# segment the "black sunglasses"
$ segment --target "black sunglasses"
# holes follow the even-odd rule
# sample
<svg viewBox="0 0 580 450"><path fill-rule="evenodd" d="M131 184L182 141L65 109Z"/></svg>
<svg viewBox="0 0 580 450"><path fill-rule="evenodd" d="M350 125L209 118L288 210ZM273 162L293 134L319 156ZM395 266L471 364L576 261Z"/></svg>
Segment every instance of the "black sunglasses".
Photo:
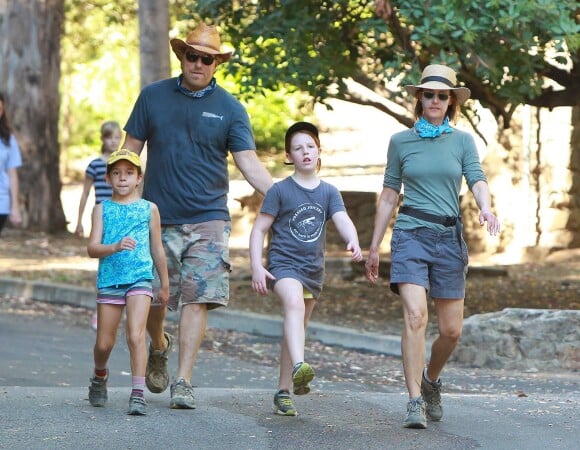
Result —
<svg viewBox="0 0 580 450"><path fill-rule="evenodd" d="M432 92L423 91L423 97L426 99L430 100L433 99L437 94L438 99L441 101L447 101L449 98L449 94L444 93L440 93L436 94Z"/></svg>
<svg viewBox="0 0 580 450"><path fill-rule="evenodd" d="M215 60L216 59L212 56L206 55L201 55L197 53L189 51L184 54L188 62L195 63L200 57L203 64L208 66L212 64Z"/></svg>

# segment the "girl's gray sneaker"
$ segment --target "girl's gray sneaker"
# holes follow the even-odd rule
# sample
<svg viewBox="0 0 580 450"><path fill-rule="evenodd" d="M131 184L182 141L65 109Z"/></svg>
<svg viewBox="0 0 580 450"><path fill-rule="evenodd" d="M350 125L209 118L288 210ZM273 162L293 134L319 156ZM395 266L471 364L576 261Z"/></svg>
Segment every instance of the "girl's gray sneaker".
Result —
<svg viewBox="0 0 580 450"><path fill-rule="evenodd" d="M304 362L299 362L294 366L292 374L293 387L293 391L295 395L304 395L309 393L311 389L309 383L315 378L315 373L312 367L308 363Z"/></svg>
<svg viewBox="0 0 580 450"><path fill-rule="evenodd" d="M292 400L288 391L281 390L276 393L274 397L273 408L274 413L285 416L296 416L298 415Z"/></svg>
<svg viewBox="0 0 580 450"><path fill-rule="evenodd" d="M104 407L107 400L107 386L108 374L105 378L95 377L91 378L90 381L91 383L89 387L89 400L90 404L94 407Z"/></svg>
<svg viewBox="0 0 580 450"><path fill-rule="evenodd" d="M129 400L129 404L128 415L146 415L146 402L143 396L139 396L131 395Z"/></svg>

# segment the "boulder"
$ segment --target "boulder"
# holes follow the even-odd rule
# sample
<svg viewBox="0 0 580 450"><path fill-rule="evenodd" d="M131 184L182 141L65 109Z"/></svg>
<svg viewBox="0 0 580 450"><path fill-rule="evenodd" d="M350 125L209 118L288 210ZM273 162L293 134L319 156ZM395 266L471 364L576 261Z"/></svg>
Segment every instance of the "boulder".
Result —
<svg viewBox="0 0 580 450"><path fill-rule="evenodd" d="M471 316L465 320L461 341L453 355L451 360L464 365L483 368L530 371L580 370L580 310L523 309L517 308L507 308L502 311Z"/></svg>

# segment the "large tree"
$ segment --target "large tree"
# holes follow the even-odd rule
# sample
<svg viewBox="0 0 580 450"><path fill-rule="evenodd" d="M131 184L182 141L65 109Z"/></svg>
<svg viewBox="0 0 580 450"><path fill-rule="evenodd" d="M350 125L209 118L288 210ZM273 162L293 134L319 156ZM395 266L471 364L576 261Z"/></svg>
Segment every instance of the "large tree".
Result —
<svg viewBox="0 0 580 450"><path fill-rule="evenodd" d="M0 2L0 90L6 92L8 99L8 109L23 156L23 167L20 171L21 197L24 207L25 226L35 230L60 231L67 227L60 199L61 184L59 173L58 119L59 115L60 40L63 18L63 0L9 0Z"/></svg>
<svg viewBox="0 0 580 450"><path fill-rule="evenodd" d="M97 133L100 121L112 118L107 111L92 112L87 100L93 90L89 78L85 83L89 87L62 85L64 111L60 112L61 50L67 82L76 67L85 62L98 59L106 45L119 39L118 33L113 36L106 30L128 22L136 23L137 2L130 0L112 3L107 0L9 0L0 2L0 35L9 38L0 40L0 90L7 93L9 111L23 155L23 166L20 173L24 226L30 229L51 232L66 231L67 225L61 201L61 148L58 141L58 129L60 116L65 147L73 140L80 141ZM169 0L140 0L141 83L147 83L169 75L168 31L169 25ZM110 98L102 99L105 104L124 98L124 102L134 102L134 95L125 96L126 87L120 78L109 88ZM134 38L127 46L129 53L136 42ZM64 34L67 46L61 48L61 38ZM139 85L139 80L133 77L133 82ZM79 106L82 110L74 110L73 106ZM122 122L123 117L113 117ZM99 76L99 84L105 80ZM79 102L72 106L72 100Z"/></svg>
<svg viewBox="0 0 580 450"><path fill-rule="evenodd" d="M523 0L432 0L428 1L348 0L337 2L322 0L284 0L248 1L202 0L197 2L193 15L212 18L222 26L239 51L230 68L242 79L248 94L289 85L309 93L319 102L331 97L374 106L409 126L413 120L395 105L409 106L400 85L418 80L423 67L432 62L449 64L458 70L460 81L472 90L472 96L490 110L502 126L508 128L516 106L522 103L549 108L578 105L580 101L580 44L577 0ZM387 101L378 100L361 87L366 88Z"/></svg>
<svg viewBox="0 0 580 450"><path fill-rule="evenodd" d="M161 79L169 77L170 73L169 48L168 44L169 26L169 0L138 0L139 26L140 66L140 83L142 87Z"/></svg>

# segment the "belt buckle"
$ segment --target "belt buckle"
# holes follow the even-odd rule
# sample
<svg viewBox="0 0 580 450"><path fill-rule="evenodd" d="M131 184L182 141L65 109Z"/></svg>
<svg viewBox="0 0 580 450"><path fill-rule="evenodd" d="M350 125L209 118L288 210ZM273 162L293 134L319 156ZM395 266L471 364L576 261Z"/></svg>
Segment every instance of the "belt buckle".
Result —
<svg viewBox="0 0 580 450"><path fill-rule="evenodd" d="M453 226L456 224L456 220L458 220L454 217L448 216L446 216L444 226L449 227Z"/></svg>

